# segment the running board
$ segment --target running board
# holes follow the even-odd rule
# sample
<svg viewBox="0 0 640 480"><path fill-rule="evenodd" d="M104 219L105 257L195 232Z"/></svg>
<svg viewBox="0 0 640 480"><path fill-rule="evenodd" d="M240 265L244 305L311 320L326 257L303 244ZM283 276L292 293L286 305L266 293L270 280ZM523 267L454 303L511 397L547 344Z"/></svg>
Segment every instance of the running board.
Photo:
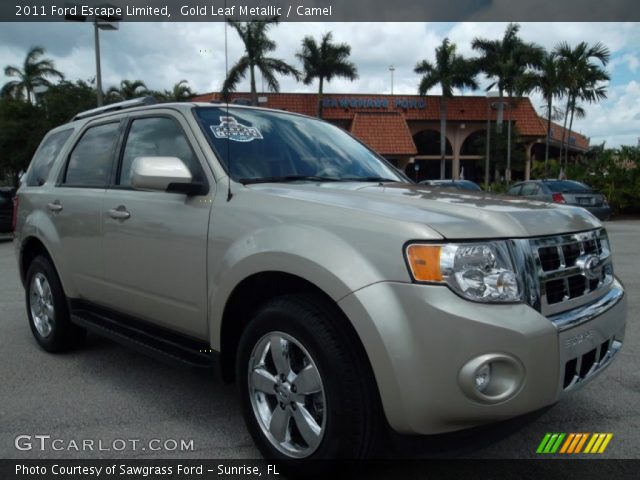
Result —
<svg viewBox="0 0 640 480"><path fill-rule="evenodd" d="M212 351L210 346L204 342L188 337L154 326L142 321L82 302L71 301L71 322L101 336L105 337L158 359L173 364L178 364L188 367L198 369L204 368L219 371L218 352Z"/></svg>

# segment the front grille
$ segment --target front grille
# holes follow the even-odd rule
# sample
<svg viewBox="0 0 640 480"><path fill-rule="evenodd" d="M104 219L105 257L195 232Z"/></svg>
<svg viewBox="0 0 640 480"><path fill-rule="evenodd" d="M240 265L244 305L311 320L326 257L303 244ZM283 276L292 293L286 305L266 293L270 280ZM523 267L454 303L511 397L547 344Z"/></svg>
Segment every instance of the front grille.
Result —
<svg viewBox="0 0 640 480"><path fill-rule="evenodd" d="M540 297L540 308L543 314L551 315L580 306L596 299L604 293L613 280L613 271L610 256L609 242L604 229L581 233L537 238L530 241L537 273Z"/></svg>
<svg viewBox="0 0 640 480"><path fill-rule="evenodd" d="M621 342L611 339L604 342L595 348L578 357L570 359L564 365L563 390L569 390L577 384L589 378L611 361L613 357L621 347Z"/></svg>

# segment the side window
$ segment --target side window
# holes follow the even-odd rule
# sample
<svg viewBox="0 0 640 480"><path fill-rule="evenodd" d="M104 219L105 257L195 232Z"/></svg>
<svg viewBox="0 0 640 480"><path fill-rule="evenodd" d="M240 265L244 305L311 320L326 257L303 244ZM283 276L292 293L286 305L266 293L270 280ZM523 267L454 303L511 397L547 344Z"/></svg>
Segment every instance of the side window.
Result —
<svg viewBox="0 0 640 480"><path fill-rule="evenodd" d="M67 129L50 135L43 141L32 160L28 175L25 180L26 186L40 186L44 184L50 172L54 162L73 131L73 129Z"/></svg>
<svg viewBox="0 0 640 480"><path fill-rule="evenodd" d="M508 195L512 195L515 196L519 195L520 190L522 186L521 183L510 188L507 192Z"/></svg>
<svg viewBox="0 0 640 480"><path fill-rule="evenodd" d="M118 183L123 186L131 186L131 169L134 159L141 156L171 156L180 158L190 170L195 180L198 181L202 179L202 173L198 161L191 148L184 132L180 125L173 119L164 117L156 118L142 118L133 121L126 141Z"/></svg>
<svg viewBox="0 0 640 480"><path fill-rule="evenodd" d="M526 196L535 195L537 192L538 188L536 184L534 183L526 183L528 184L524 184L522 188L521 195Z"/></svg>
<svg viewBox="0 0 640 480"><path fill-rule="evenodd" d="M63 184L71 186L99 187L105 186L109 183L113 160L114 149L119 133L119 123L110 123L88 128L74 148L70 156Z"/></svg>

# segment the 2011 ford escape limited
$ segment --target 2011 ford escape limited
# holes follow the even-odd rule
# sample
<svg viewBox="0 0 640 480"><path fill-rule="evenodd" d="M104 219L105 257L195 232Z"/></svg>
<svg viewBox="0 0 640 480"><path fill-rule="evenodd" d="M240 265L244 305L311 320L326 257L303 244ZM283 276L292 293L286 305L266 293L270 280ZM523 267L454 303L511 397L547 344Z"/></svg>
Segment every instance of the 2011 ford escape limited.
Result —
<svg viewBox="0 0 640 480"><path fill-rule="evenodd" d="M623 345L626 311L624 289L613 273L610 244L602 224L584 209L473 192L446 191L412 183L388 163L341 129L318 120L281 111L222 104L152 104L143 99L85 112L46 135L17 193L15 246L26 295L27 316L35 339L46 351L55 352L78 345L87 329L189 365L212 367L226 381L237 381L248 428L265 456L302 462L317 458L364 457L370 452L380 424L401 433L437 434L509 418L555 403L602 372Z"/></svg>

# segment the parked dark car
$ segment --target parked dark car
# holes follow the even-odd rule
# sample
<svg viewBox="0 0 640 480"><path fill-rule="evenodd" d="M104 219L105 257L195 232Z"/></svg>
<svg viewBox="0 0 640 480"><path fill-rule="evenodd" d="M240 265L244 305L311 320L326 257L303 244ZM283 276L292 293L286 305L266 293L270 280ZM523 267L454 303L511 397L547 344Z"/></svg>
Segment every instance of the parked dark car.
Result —
<svg viewBox="0 0 640 480"><path fill-rule="evenodd" d="M15 194L15 188L0 187L0 232L9 232L13 230L12 222L13 216L13 198Z"/></svg>
<svg viewBox="0 0 640 480"><path fill-rule="evenodd" d="M611 210L605 196L584 183L572 180L560 180L550 179L548 180L536 180L521 182L514 185L507 191L507 195L521 196L532 199L577 206L583 207L601 220L605 220L609 218L611 214Z"/></svg>
<svg viewBox="0 0 640 480"><path fill-rule="evenodd" d="M420 184L438 187L442 187L455 188L461 190L482 191L482 188L477 184L471 181L467 180L426 180L419 182Z"/></svg>

